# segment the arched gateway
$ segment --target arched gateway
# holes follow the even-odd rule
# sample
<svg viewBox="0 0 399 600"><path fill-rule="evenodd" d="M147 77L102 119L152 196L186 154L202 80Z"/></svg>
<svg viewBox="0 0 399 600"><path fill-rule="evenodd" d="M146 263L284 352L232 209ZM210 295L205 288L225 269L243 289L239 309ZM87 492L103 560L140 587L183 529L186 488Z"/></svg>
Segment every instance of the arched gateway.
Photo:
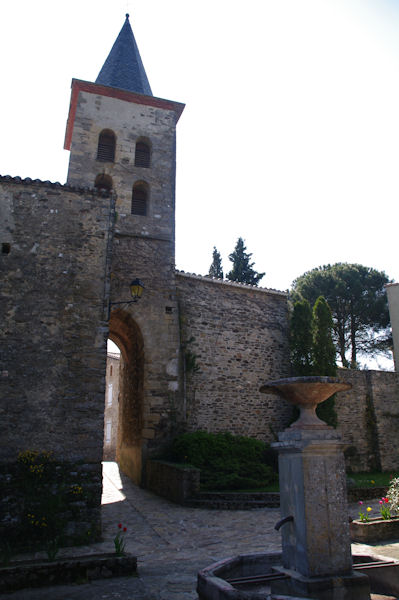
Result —
<svg viewBox="0 0 399 600"><path fill-rule="evenodd" d="M142 479L143 425L144 397L143 393L144 371L144 346L141 332L134 320L127 312L119 309L111 313L109 324L109 338L116 343L121 352L119 396L119 416L116 457L121 468L135 483L140 483Z"/></svg>

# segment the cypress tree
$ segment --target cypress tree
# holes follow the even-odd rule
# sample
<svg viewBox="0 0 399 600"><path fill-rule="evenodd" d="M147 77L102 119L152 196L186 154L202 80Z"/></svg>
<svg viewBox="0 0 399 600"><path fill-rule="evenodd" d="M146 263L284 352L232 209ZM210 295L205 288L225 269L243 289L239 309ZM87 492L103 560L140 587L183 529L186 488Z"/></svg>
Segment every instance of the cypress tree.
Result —
<svg viewBox="0 0 399 600"><path fill-rule="evenodd" d="M309 302L305 300L295 302L290 323L290 344L291 362L294 376L304 376L312 374L312 345L313 341L312 334L312 311Z"/></svg>
<svg viewBox="0 0 399 600"><path fill-rule="evenodd" d="M252 253L246 253L246 248L244 244L244 240L240 237L237 241L234 251L229 255L229 259L233 264L232 270L227 275L227 279L234 281L257 286L259 281L262 279L265 274L256 272L253 268L254 262L250 263Z"/></svg>
<svg viewBox="0 0 399 600"><path fill-rule="evenodd" d="M320 295L314 304L313 311L313 372L315 375L330 376L336 376L337 371L336 360L336 352L332 337L333 327L333 323L331 311L324 297Z"/></svg>
<svg viewBox="0 0 399 600"><path fill-rule="evenodd" d="M215 246L214 245L213 252L213 258L208 274L211 277L219 279L223 279L223 274L222 263L220 254Z"/></svg>
<svg viewBox="0 0 399 600"><path fill-rule="evenodd" d="M314 304L313 311L313 372L315 375L328 376L336 376L337 371L336 360L336 352L332 337L333 323L331 311L324 297L320 295ZM332 396L317 407L316 411L319 418L331 426L337 427L337 415L335 409L335 398Z"/></svg>

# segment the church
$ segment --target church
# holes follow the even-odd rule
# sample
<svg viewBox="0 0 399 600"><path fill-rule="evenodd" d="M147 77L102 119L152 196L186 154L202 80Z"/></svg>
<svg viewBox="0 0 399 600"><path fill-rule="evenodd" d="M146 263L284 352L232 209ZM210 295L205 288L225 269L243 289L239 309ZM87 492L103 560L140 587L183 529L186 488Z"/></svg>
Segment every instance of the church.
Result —
<svg viewBox="0 0 399 600"><path fill-rule="evenodd" d="M127 14L125 22L95 82L73 79L65 139L70 158L66 184L7 176L0 176L0 213L2 288L2 345L1 360L2 406L0 459L2 472L13 476L18 456L28 451L49 452L73 472L79 471L89 487L96 519L100 505L107 339L114 341L121 351L116 455L121 470L139 484L144 485L147 459L158 454L177 432L202 429L249 435L268 441L289 419L290 409L273 396L259 394L260 382L289 375L287 293L178 272L175 267L175 190L176 130L184 104L153 96ZM140 283L141 299L131 299L131 282ZM4 524L10 508L3 505L1 515Z"/></svg>
<svg viewBox="0 0 399 600"><path fill-rule="evenodd" d="M73 79L65 139L70 158L66 184L0 175L1 295L1 332L0 477L8 484L0 502L0 528L12 528L16 537L26 530L23 489L18 485L21 462L37 472L37 457L48 456L73 481L84 489L84 496L68 522L68 542L78 542L82 531L99 532L100 515L107 349L108 338L121 349L116 454L120 469L136 483L145 486L147 460L158 455L177 432L198 430L225 431L269 441L290 422L291 408L277 397L258 392L263 381L290 376L287 293L177 271L175 267L175 193L176 131L184 104L153 96L127 14L125 22L95 82ZM347 458L363 468L375 447L352 423L366 418L371 387L376 406L381 398L387 411L391 395L377 378L364 383L364 372L355 372L361 391L352 402L350 412L343 406L339 415L344 438L353 451ZM392 440L396 438L392 422L379 414L379 446L384 468L393 468Z"/></svg>

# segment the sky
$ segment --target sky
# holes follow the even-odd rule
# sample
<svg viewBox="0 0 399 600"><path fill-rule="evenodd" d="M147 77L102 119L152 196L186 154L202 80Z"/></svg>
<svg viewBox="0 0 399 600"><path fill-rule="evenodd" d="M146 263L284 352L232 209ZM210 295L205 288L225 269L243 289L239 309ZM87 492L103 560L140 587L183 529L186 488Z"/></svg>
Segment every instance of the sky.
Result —
<svg viewBox="0 0 399 600"><path fill-rule="evenodd" d="M126 11L130 13L130 20L154 95L187 104L177 128L176 223L176 267L191 273L207 274L211 261L213 245L221 252L225 273L232 267L227 257L242 236L258 271L266 272L260 286L283 290L290 289L293 279L316 266L341 262L358 263L384 271L392 279L399 282L399 267L397 245L399 180L399 0L203 0L199 2L183 0L58 0L2 0L0 4L0 40L2 87L0 102L0 174L65 182L69 156L63 145L72 78L94 81L123 24Z"/></svg>

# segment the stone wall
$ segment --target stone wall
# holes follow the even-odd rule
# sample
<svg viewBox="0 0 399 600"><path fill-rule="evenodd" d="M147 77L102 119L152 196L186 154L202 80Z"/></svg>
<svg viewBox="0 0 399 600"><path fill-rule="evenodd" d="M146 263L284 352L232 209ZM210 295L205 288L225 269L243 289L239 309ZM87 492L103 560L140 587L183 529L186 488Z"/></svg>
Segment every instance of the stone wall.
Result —
<svg viewBox="0 0 399 600"><path fill-rule="evenodd" d="M88 497L93 508L93 521L98 520L101 490L101 463L103 443L104 387L107 329L106 325L109 291L109 274L114 216L113 198L103 196L95 191L79 190L66 186L3 176L0 180L0 240L2 247L0 258L1 278L0 327L2 340L0 366L2 401L0 407L0 463L5 481L9 481L8 475L18 471L16 465L18 454L30 450L51 453L51 461L62 462L65 470L75 474L77 464L83 466ZM12 490L8 488L8 494L1 508L0 522L24 526L23 502L20 514L10 513L9 506L14 506ZM32 473L39 473L43 467L35 466L33 458ZM91 528L85 514L85 530ZM79 492L85 500L85 489Z"/></svg>
<svg viewBox="0 0 399 600"><path fill-rule="evenodd" d="M399 420L399 373L379 371L361 371L340 369L338 375L340 379L352 384L353 388L348 391L337 394L335 402L338 418L338 425L344 442L347 446L346 451L346 465L356 471L378 470L380 468L384 471L399 470L399 440L397 435Z"/></svg>
<svg viewBox="0 0 399 600"><path fill-rule="evenodd" d="M180 273L176 274L179 303L181 330L181 342L185 356L184 391L187 426L189 430L229 431L235 434L247 435L270 442L274 440L274 434L286 426L291 416L291 407L277 396L261 394L259 390L260 385L268 380L289 376L290 372L288 345L287 299L286 293Z"/></svg>

